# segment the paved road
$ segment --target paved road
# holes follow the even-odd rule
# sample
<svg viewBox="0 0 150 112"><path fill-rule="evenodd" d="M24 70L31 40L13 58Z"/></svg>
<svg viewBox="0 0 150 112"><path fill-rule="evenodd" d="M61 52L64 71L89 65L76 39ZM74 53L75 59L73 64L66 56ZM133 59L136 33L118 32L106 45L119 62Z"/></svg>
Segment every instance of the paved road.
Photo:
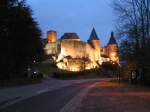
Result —
<svg viewBox="0 0 150 112"><path fill-rule="evenodd" d="M69 102L76 96L81 92L86 89L90 86L97 82L96 80L88 80L90 81L81 82L81 83L77 81L77 84L76 82L69 86L61 88L60 89L48 92L39 94L38 96L34 96L30 98L17 103L10 106L4 109L0 110L0 112L58 112L62 111L62 110L68 102Z"/></svg>
<svg viewBox="0 0 150 112"><path fill-rule="evenodd" d="M109 81L110 79L99 79L94 80L90 79L91 80L70 80L66 82L70 84L66 86L63 86L60 88L47 91L42 91L36 96L34 96L16 103L6 108L1 109L0 112L150 112L150 89L148 88L143 87L139 86L134 86L120 83L114 83Z"/></svg>

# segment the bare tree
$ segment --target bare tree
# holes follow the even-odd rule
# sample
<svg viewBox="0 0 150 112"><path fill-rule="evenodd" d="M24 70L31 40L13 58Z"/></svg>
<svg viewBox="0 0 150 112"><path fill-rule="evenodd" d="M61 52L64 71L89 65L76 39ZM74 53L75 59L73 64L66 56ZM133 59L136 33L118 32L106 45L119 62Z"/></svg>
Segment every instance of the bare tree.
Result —
<svg viewBox="0 0 150 112"><path fill-rule="evenodd" d="M136 48L143 47L145 46L145 43L146 39L150 37L149 35L150 23L150 8L149 0L114 0L113 5L113 7L118 16L118 21L120 22L117 22L120 29L121 29L120 33L123 34L128 35L128 37L131 37L136 43Z"/></svg>
<svg viewBox="0 0 150 112"><path fill-rule="evenodd" d="M125 43L121 44L122 49L119 49L123 51L120 51L126 53L125 55L127 56L126 61L126 62L130 62L129 63L125 65L128 67L132 60L134 64L136 69L142 69L144 74L143 77L145 77L146 80L150 78L150 59L147 57L150 57L150 51L149 53L150 45L150 5L149 0L114 0L113 5L113 7L115 11L118 16L117 25L119 29L119 33L124 35L120 35L120 36L125 37ZM150 80L148 80L148 81L150 85ZM126 44L126 40L127 42L129 44ZM145 79L144 81L146 82ZM128 46L129 45L131 46ZM124 51L125 50L127 51Z"/></svg>

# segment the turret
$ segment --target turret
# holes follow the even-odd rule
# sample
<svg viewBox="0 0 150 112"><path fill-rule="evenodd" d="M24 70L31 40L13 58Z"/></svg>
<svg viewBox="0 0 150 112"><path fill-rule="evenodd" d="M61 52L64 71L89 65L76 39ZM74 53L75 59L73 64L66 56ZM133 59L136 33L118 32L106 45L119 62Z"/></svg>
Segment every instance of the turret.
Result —
<svg viewBox="0 0 150 112"><path fill-rule="evenodd" d="M115 62L119 62L118 49L118 45L114 36L114 32L111 32L111 36L109 41L107 45L107 55L109 56L110 60Z"/></svg>
<svg viewBox="0 0 150 112"><path fill-rule="evenodd" d="M93 29L91 33L90 37L88 41L92 47L96 49L100 49L100 41L94 28Z"/></svg>
<svg viewBox="0 0 150 112"><path fill-rule="evenodd" d="M116 40L114 36L114 32L111 32L111 36L109 41L108 44L109 45L113 45L113 44L117 45L117 44Z"/></svg>
<svg viewBox="0 0 150 112"><path fill-rule="evenodd" d="M47 36L48 42L56 42L57 40L57 35L56 31L51 31L53 30L47 32Z"/></svg>
<svg viewBox="0 0 150 112"><path fill-rule="evenodd" d="M101 63L101 56L100 45L100 41L94 28L93 29L92 31L89 39L88 42L94 49L94 59L92 60L96 60L95 61L98 65L98 67Z"/></svg>
<svg viewBox="0 0 150 112"><path fill-rule="evenodd" d="M116 52L117 54L118 49L118 45L114 36L114 32L111 32L111 36L109 41L107 45L109 53L108 51L108 53L109 55L114 52Z"/></svg>

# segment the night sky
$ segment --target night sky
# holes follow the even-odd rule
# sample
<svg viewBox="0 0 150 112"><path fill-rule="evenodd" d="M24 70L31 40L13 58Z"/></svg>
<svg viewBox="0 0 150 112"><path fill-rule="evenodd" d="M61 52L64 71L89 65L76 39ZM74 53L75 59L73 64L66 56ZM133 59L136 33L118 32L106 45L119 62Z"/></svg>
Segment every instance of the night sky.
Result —
<svg viewBox="0 0 150 112"><path fill-rule="evenodd" d="M31 7L33 11L34 17L39 24L40 29L41 28L43 35L42 37L45 38L46 36L46 31L51 30L56 30L59 38L66 32L75 32L80 36L81 40L82 40L86 41L89 37L92 29L94 26L103 46L108 42L110 35L111 31L116 29L115 28L115 18L112 7L112 0L27 0L27 2Z"/></svg>

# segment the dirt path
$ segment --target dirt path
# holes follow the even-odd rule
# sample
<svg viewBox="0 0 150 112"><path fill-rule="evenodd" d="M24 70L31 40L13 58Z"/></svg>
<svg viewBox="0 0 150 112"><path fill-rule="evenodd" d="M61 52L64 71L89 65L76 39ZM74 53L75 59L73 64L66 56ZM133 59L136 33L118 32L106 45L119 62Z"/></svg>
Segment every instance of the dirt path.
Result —
<svg viewBox="0 0 150 112"><path fill-rule="evenodd" d="M98 82L94 88L89 92L82 102L81 111L82 112L150 112L150 89L138 87L125 85L126 84L121 84L109 82Z"/></svg>

